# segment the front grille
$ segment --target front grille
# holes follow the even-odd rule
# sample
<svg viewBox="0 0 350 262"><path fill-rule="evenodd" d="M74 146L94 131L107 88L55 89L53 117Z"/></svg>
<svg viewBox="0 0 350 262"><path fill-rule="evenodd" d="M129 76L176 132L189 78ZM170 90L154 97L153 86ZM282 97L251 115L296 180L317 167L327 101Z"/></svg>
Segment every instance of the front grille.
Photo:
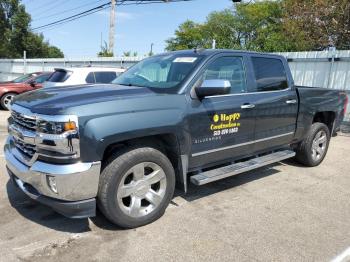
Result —
<svg viewBox="0 0 350 262"><path fill-rule="evenodd" d="M32 159L33 155L36 153L36 149L35 145L29 144L22 141L18 139L14 138L14 144L17 149L24 155L28 158L31 159Z"/></svg>
<svg viewBox="0 0 350 262"><path fill-rule="evenodd" d="M36 129L36 118L34 117L25 116L17 112L13 111L11 113L12 118L14 123L21 127L35 131Z"/></svg>

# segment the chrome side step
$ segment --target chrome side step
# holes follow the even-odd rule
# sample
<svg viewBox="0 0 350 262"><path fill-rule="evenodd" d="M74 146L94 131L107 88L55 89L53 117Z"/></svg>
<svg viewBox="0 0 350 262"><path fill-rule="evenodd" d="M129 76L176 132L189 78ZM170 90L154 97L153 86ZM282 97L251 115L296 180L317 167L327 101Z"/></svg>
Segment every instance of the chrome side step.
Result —
<svg viewBox="0 0 350 262"><path fill-rule="evenodd" d="M215 181L232 176L245 172L249 171L274 163L290 158L295 156L295 152L291 150L283 150L285 151L280 151L245 161L222 167L204 172L191 176L190 180L194 184L199 186Z"/></svg>

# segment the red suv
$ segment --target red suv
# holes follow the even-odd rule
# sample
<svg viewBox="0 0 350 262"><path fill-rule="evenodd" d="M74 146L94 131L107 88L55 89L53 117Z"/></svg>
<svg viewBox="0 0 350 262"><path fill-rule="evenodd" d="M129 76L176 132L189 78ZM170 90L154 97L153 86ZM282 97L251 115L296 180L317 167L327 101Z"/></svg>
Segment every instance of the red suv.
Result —
<svg viewBox="0 0 350 262"><path fill-rule="evenodd" d="M11 101L12 101L13 97L19 94L37 89L42 87L42 83L48 79L52 72L36 72L21 76L11 81L7 82L0 83L0 104L3 109L9 110L9 106Z"/></svg>

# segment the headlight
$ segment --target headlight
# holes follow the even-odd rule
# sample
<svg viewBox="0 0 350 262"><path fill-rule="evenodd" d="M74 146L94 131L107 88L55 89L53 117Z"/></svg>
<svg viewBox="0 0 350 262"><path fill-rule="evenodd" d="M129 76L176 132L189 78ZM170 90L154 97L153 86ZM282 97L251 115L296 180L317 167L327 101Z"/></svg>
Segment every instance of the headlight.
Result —
<svg viewBox="0 0 350 262"><path fill-rule="evenodd" d="M37 126L37 130L39 133L50 134L61 134L67 132L72 132L77 131L77 123L74 121L68 120L70 121L64 122L55 122L51 121L39 120Z"/></svg>

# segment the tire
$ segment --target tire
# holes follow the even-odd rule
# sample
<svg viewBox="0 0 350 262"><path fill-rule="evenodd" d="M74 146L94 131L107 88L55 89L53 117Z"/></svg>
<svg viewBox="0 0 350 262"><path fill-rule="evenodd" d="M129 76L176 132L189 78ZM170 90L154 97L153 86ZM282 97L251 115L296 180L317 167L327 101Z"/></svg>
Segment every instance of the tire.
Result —
<svg viewBox="0 0 350 262"><path fill-rule="evenodd" d="M313 123L305 139L301 142L296 151L296 160L302 164L306 166L311 167L317 166L322 163L327 153L329 145L330 139L330 132L328 128L325 124L321 123Z"/></svg>
<svg viewBox="0 0 350 262"><path fill-rule="evenodd" d="M173 196L175 187L175 174L173 166L167 157L157 149L149 147L142 147L138 148L128 149L122 152L115 154L110 158L102 172L100 178L97 201L100 211L113 223L124 228L133 228L148 224L160 218L164 213Z"/></svg>
<svg viewBox="0 0 350 262"><path fill-rule="evenodd" d="M4 110L9 110L9 107L12 100L17 94L15 93L7 93L5 94L1 97L1 98L0 102L1 106Z"/></svg>

